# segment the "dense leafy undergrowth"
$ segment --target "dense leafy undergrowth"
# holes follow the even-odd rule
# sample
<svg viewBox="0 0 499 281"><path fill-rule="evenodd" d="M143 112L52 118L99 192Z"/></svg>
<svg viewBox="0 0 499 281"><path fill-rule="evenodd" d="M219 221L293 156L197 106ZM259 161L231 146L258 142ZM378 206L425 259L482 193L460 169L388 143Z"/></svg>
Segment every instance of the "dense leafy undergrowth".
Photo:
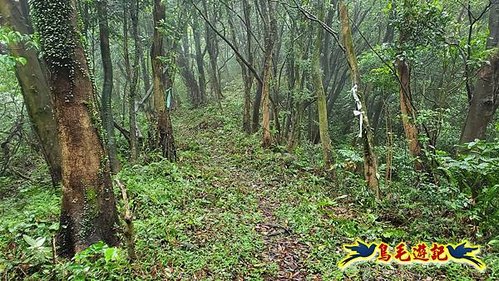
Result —
<svg viewBox="0 0 499 281"><path fill-rule="evenodd" d="M346 149L338 150L338 181L333 181L320 168L320 152L318 147L302 146L292 154L279 147L268 150L260 149L258 135L248 137L240 132L239 103L228 99L221 115L216 107L186 111L177 111L174 115L180 160L176 164L160 161L145 165L125 166L117 178L127 186L135 218L137 261L128 263L125 249L108 247L99 243L80 253L72 260L58 260L54 263L52 256L52 239L58 227L60 192L46 184L19 182L6 178L0 179L0 277L6 280L239 280L286 280L280 264L273 256L298 256L306 277L312 280L497 280L499 276L499 259L496 233L492 225L484 231L467 195L463 195L457 184L443 182L438 186L426 183L418 174L413 173L407 156L401 152L395 159L396 175L390 186L383 185L384 199L378 203L374 200L359 176L343 168L342 164L360 159L359 152ZM469 239L484 246L482 256L488 266L486 273L480 273L465 265L457 264L417 266L380 265L365 263L352 267L343 272L337 268L337 263L345 254L340 245L353 241L357 237L370 241L382 241L393 244L403 241L414 244L419 241L449 243ZM272 235L262 230L263 225L274 225L285 230ZM282 243L273 248L271 243ZM121 212L123 203L118 201Z"/></svg>

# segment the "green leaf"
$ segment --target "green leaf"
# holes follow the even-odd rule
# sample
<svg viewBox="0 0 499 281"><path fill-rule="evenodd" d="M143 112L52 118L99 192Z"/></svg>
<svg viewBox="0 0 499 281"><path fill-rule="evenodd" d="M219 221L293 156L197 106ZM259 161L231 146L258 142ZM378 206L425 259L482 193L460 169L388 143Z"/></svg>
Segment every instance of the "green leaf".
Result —
<svg viewBox="0 0 499 281"><path fill-rule="evenodd" d="M33 247L36 248L38 248L42 246L46 240L46 238L44 237L40 237L36 239L35 244Z"/></svg>
<svg viewBox="0 0 499 281"><path fill-rule="evenodd" d="M36 240L35 240L29 236L27 235L23 235L23 239L32 247L37 244Z"/></svg>
<svg viewBox="0 0 499 281"><path fill-rule="evenodd" d="M109 248L107 248L104 252L105 261L107 262L116 260L117 256L118 256L118 252L117 248L113 247Z"/></svg>
<svg viewBox="0 0 499 281"><path fill-rule="evenodd" d="M27 64L27 62L26 58L22 57L18 57L17 59L16 57L16 61L22 65L23 65L23 66Z"/></svg>

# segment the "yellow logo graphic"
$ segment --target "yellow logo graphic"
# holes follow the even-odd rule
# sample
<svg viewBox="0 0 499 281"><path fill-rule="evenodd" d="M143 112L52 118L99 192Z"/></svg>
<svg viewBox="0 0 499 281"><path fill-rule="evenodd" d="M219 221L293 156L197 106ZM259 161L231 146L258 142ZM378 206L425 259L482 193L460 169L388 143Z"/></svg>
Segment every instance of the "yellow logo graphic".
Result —
<svg viewBox="0 0 499 281"><path fill-rule="evenodd" d="M482 272L486 269L485 263L476 256L480 253L480 246L474 245L467 241L464 241L458 244L445 244L433 243L429 244L421 242L409 248L406 243L402 242L393 247L385 243L366 243L358 238L354 243L342 246L348 252L347 256L338 263L338 267L343 270L356 263L374 260L378 263L386 264L394 262L401 264L443 264L451 262L455 262L469 265Z"/></svg>

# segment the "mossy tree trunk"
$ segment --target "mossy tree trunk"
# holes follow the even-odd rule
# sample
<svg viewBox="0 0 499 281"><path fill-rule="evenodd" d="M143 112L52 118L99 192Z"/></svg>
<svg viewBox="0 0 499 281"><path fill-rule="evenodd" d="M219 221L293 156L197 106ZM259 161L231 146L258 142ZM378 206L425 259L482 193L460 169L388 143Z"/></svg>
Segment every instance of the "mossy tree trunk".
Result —
<svg viewBox="0 0 499 281"><path fill-rule="evenodd" d="M44 59L51 72L50 84L55 102L55 114L58 125L58 133L62 154L62 175L63 193L59 232L57 239L59 255L70 257L94 243L102 240L109 245L116 245L118 241L116 234L117 215L108 162L99 133L99 114L94 106L93 88L84 52L77 29L76 4L74 0L31 0L35 25L40 35Z"/></svg>
<svg viewBox="0 0 499 281"><path fill-rule="evenodd" d="M321 47L323 39L323 30L318 27L313 56L312 61L312 71L311 73L315 94L317 101L317 111L319 123L319 135L322 148L324 164L329 169L334 164L334 160L332 156L332 148L331 139L329 135L329 129L327 111L327 103L323 83L323 75L320 64L321 51ZM323 20L323 11L321 11L319 16L319 20ZM320 7L321 10L324 7Z"/></svg>
<svg viewBox="0 0 499 281"><path fill-rule="evenodd" d="M60 145L57 135L57 125L54 116L54 102L50 91L46 66L43 62L39 60L37 52L32 48L28 48L21 42L16 43L12 43L9 48L12 55L22 57L26 59L26 65L16 64L16 73L29 117L35 134L38 138L41 146L43 155L48 165L53 185L55 186L60 183L62 178ZM1 23L23 34L30 34L32 29L28 20L28 15L24 13L21 4L27 5L26 1L1 0L0 5Z"/></svg>
<svg viewBox="0 0 499 281"><path fill-rule="evenodd" d="M159 29L161 25L161 21L165 19L165 8L164 3L160 0L154 0L154 9L153 13L154 23L153 43L151 51L151 55L153 78L153 91L155 115L157 125L156 129L155 144L157 148L161 149L162 155L171 161L176 161L176 150L174 142L173 130L171 122L169 109L167 107L166 103L169 94L165 92L165 86L165 82L171 84L171 79L168 77L164 78L164 65L160 58L165 56L162 37ZM172 88L168 88L169 93ZM166 85L171 87L173 85Z"/></svg>
<svg viewBox="0 0 499 281"><path fill-rule="evenodd" d="M353 44L352 35L349 20L348 11L344 1L339 1L341 25L341 31L348 62L349 63L352 83L353 88L357 90L356 94L360 102L360 108L356 109L362 112L360 116L362 119L363 124L362 129L362 136L364 155L364 175L368 185L372 190L377 198L380 199L380 192L377 174L378 167L377 160L374 150L373 132L372 132L369 120L365 95L362 90L360 73L358 67L358 63Z"/></svg>
<svg viewBox="0 0 499 281"><path fill-rule="evenodd" d="M107 0L102 0L96 2L99 25L100 45L104 79L101 99L103 128L105 128L106 136L107 150L111 166L112 173L117 173L120 168L120 164L118 160L114 127L114 119L112 111L113 75L113 68L111 55L109 38L108 13Z"/></svg>

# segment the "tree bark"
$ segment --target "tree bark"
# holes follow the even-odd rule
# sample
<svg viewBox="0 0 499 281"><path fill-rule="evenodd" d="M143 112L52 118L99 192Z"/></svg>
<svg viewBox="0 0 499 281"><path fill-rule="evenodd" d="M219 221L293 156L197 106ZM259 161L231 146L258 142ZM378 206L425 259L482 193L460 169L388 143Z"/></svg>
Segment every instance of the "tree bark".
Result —
<svg viewBox="0 0 499 281"><path fill-rule="evenodd" d="M154 23L153 44L151 50L151 57L153 77L153 91L155 118L157 123L156 127L155 146L161 150L163 157L164 157L171 161L176 161L176 150L174 141L173 130L171 122L169 108L167 108L166 101L169 97L172 88L168 88L168 94L165 90L165 80L171 79L169 77L163 78L164 66L160 58L165 56L162 37L159 30L160 25L166 14L164 3L160 0L154 0L154 9L153 13Z"/></svg>
<svg viewBox="0 0 499 281"><path fill-rule="evenodd" d="M54 103L48 83L48 78L46 66L43 62L39 60L37 52L32 48L27 48L21 41L8 46L12 55L22 57L26 59L26 63L24 66L17 62L15 69L23 97L33 130L40 143L45 161L48 165L53 185L55 186L59 184L62 178L61 163L61 154L59 141L57 135L57 125L54 116ZM8 25L14 30L24 34L32 34L32 28L28 19L28 14L25 13L27 5L26 1L1 0L0 3L0 13L2 16L2 25ZM22 4L25 8L21 7Z"/></svg>
<svg viewBox="0 0 499 281"><path fill-rule="evenodd" d="M77 34L77 18L75 0L33 0L31 4L34 12L33 16L36 28L40 34L42 49L44 53L44 59L51 72L50 84L55 102L55 111L58 124L58 135L62 150L62 173L63 193L60 226L57 241L59 247L58 254L63 256L70 257L94 243L102 240L109 245L113 246L118 244L116 233L117 216L108 162L106 158L102 142L98 133L97 123L99 115L96 109L93 94L93 88L82 44Z"/></svg>
<svg viewBox="0 0 499 281"><path fill-rule="evenodd" d="M101 99L102 113L101 112L103 125L106 133L107 153L108 153L111 166L111 172L114 174L118 172L120 168L120 164L118 160L114 127L114 119L111 105L112 103L113 81L113 67L112 63L109 39L109 28L107 19L108 15L107 10L108 9L106 0L96 2L99 23L100 43L101 55L103 67L103 73L104 79Z"/></svg>

